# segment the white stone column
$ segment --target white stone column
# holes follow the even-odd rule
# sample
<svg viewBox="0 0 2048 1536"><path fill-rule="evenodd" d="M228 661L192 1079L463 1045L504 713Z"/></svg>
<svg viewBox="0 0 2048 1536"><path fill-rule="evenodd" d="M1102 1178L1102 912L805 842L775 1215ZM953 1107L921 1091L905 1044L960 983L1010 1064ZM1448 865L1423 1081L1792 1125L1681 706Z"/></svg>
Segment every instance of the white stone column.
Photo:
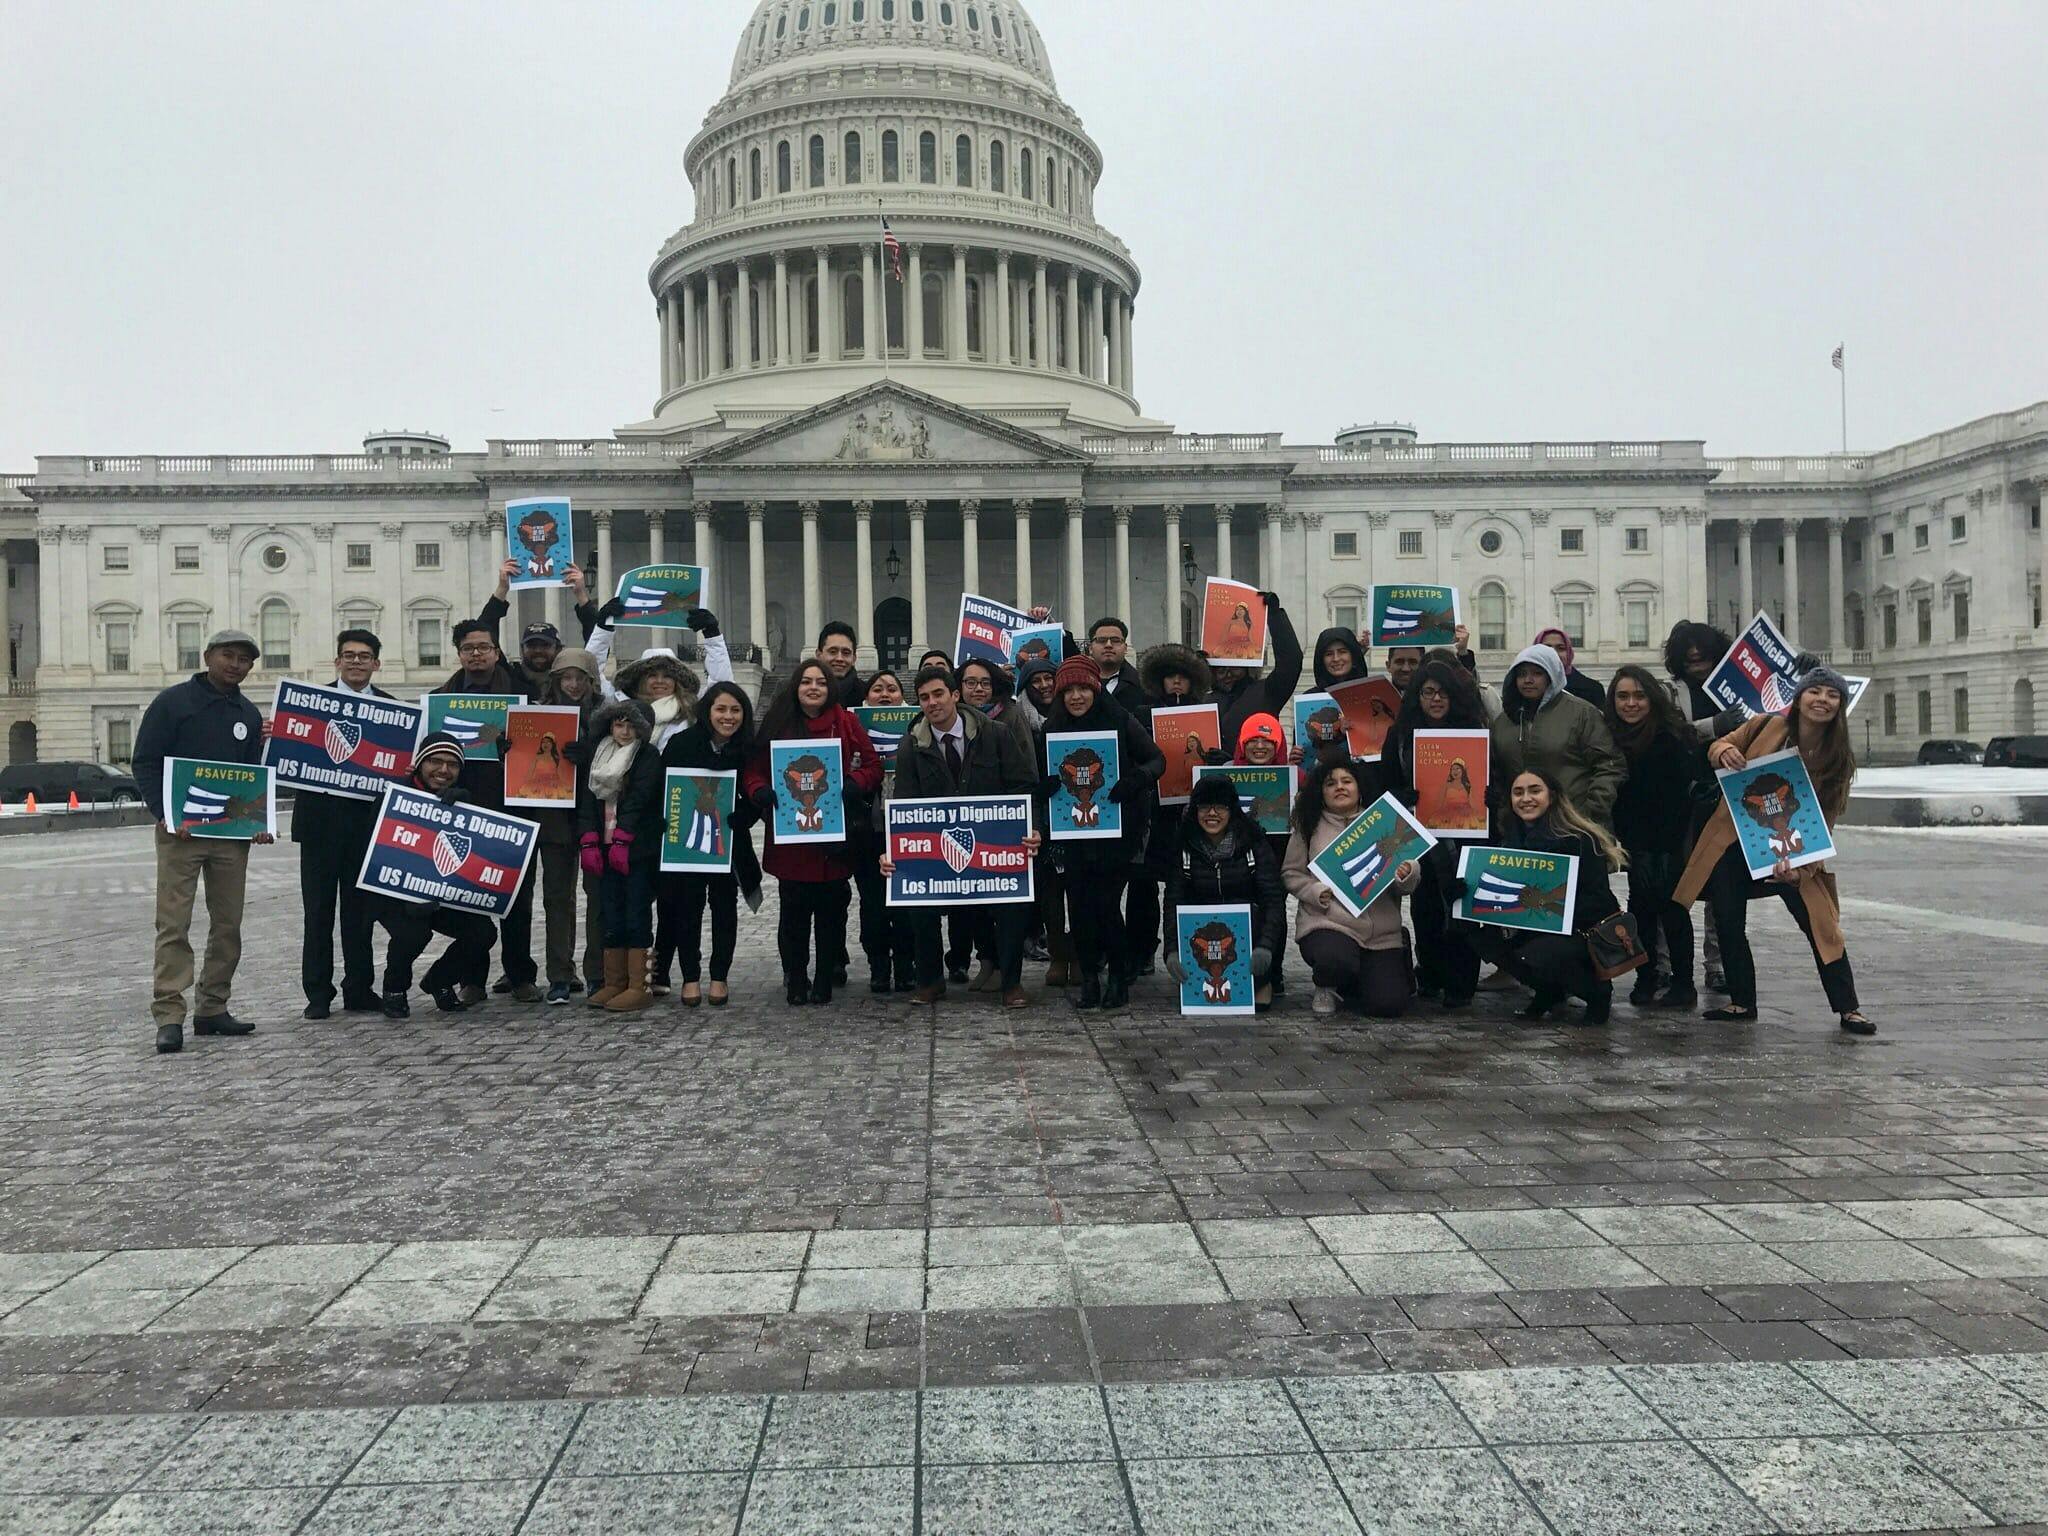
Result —
<svg viewBox="0 0 2048 1536"><path fill-rule="evenodd" d="M1123 300L1119 289L1112 288L1109 295L1108 324L1106 339L1107 353L1107 381L1111 387L1120 391L1126 390L1123 362L1123 347L1122 340L1124 320Z"/></svg>
<svg viewBox="0 0 2048 1536"><path fill-rule="evenodd" d="M928 502L923 498L912 498L905 503L909 522L910 556L911 654L913 658L930 643L927 580L926 525Z"/></svg>
<svg viewBox="0 0 2048 1536"><path fill-rule="evenodd" d="M1068 611L1067 623L1070 628L1090 622L1086 607L1084 544L1085 536L1085 502L1078 497L1065 501L1066 519L1065 554L1067 591L1063 599Z"/></svg>
<svg viewBox="0 0 2048 1536"><path fill-rule="evenodd" d="M662 392L666 396L675 386L674 368L676 360L677 342L676 310L672 295L665 291L657 300L660 335L660 375Z"/></svg>
<svg viewBox="0 0 2048 1536"><path fill-rule="evenodd" d="M0 542L0 695L7 691L6 686L15 675L10 629L9 584L11 568L4 542ZM161 610L149 619L161 626Z"/></svg>
<svg viewBox="0 0 2048 1536"><path fill-rule="evenodd" d="M1827 520L1828 548L1827 554L1828 564L1829 645L1837 668L1850 664L1851 658L1848 646L1844 545L1844 534L1847 518L1832 517Z"/></svg>
<svg viewBox="0 0 2048 1536"><path fill-rule="evenodd" d="M994 287L995 319L992 336L986 339L986 349L991 360L997 364L1008 365L1012 362L1009 256L1008 251L998 250L996 254L996 274Z"/></svg>
<svg viewBox="0 0 2048 1536"><path fill-rule="evenodd" d="M736 282L733 304L734 352L736 371L750 371L757 365L754 352L753 289L750 261L742 260L736 264Z"/></svg>
<svg viewBox="0 0 2048 1536"><path fill-rule="evenodd" d="M814 247L818 296L818 335L815 339L819 362L823 363L839 356L841 333L837 311L837 296L834 291L829 247Z"/></svg>
<svg viewBox="0 0 2048 1536"><path fill-rule="evenodd" d="M718 273L715 268L707 272L706 334L708 341L707 365L704 375L708 378L717 378L724 372L725 330Z"/></svg>
<svg viewBox="0 0 2048 1536"><path fill-rule="evenodd" d="M1214 509L1216 552L1215 576L1225 579L1233 579L1232 541L1234 508L1228 503L1216 505Z"/></svg>
<svg viewBox="0 0 2048 1536"><path fill-rule="evenodd" d="M1033 606L1031 595L1031 518L1032 504L1029 499L1015 499L1012 504L1015 519L1016 575L1014 606L1023 611Z"/></svg>
<svg viewBox="0 0 2048 1536"><path fill-rule="evenodd" d="M677 375L679 383L686 386L698 383L700 376L698 353L701 337L701 326L697 318L693 280L687 279L674 291L673 301L680 304L680 357Z"/></svg>
<svg viewBox="0 0 2048 1536"><path fill-rule="evenodd" d="M1103 280L1098 276L1091 282L1089 306L1088 336L1084 359L1084 366L1088 377L1098 382L1102 380L1103 327L1104 323L1103 296ZM1129 622L1128 615L1124 614L1125 622Z"/></svg>
<svg viewBox="0 0 2048 1536"><path fill-rule="evenodd" d="M1134 349L1133 345L1134 301L1130 295L1125 295L1120 305L1121 315L1120 334L1121 368L1124 391L1134 395Z"/></svg>
<svg viewBox="0 0 2048 1536"><path fill-rule="evenodd" d="M949 328L946 351L947 357L953 362L965 362L968 357L967 341L968 327L966 246L954 244L951 248L952 262L952 284L949 296Z"/></svg>
<svg viewBox="0 0 2048 1536"><path fill-rule="evenodd" d="M1744 517L1737 521L1740 610L1735 627L1738 631L1748 624L1758 610L1761 588L1756 579L1754 560L1754 519Z"/></svg>
<svg viewBox="0 0 2048 1536"><path fill-rule="evenodd" d="M1784 608L1784 629L1795 650L1808 649L1799 609L1799 582L1798 519L1788 518L1782 520L1783 575L1785 597Z"/></svg>
<svg viewBox="0 0 2048 1536"><path fill-rule="evenodd" d="M1032 348L1030 361L1040 371L1052 371L1054 350L1050 327L1050 317L1048 299L1048 259L1039 255L1033 259L1032 300Z"/></svg>
<svg viewBox="0 0 2048 1536"><path fill-rule="evenodd" d="M665 512L659 508L646 511L648 543L647 564L659 564L665 562ZM607 590L603 595L593 586L592 599L601 606L611 590L616 590L617 581L615 575L605 583ZM658 627L652 643L669 643ZM708 596L700 594L698 603L702 606L709 606ZM571 631L564 626L563 633L567 637Z"/></svg>
<svg viewBox="0 0 2048 1536"><path fill-rule="evenodd" d="M62 590L62 526L40 522L35 530L39 546L38 581L38 642L37 647L38 675L47 670L54 676L68 660L62 641L62 616L66 608L60 597Z"/></svg>
<svg viewBox="0 0 2048 1536"><path fill-rule="evenodd" d="M822 572L820 564L819 535L821 504L818 500L806 500L798 504L802 521L802 581L804 629L800 644L809 642L822 626Z"/></svg>
<svg viewBox="0 0 2048 1536"><path fill-rule="evenodd" d="M1265 504L1263 512L1263 530L1259 582L1265 591L1280 592L1279 574L1281 562L1281 530L1285 504L1278 502Z"/></svg>
<svg viewBox="0 0 2048 1536"><path fill-rule="evenodd" d="M1065 280L1063 337L1067 355L1067 371L1075 375L1081 375L1085 372L1080 339L1079 277L1076 269L1070 264L1066 269Z"/></svg>
<svg viewBox="0 0 2048 1536"><path fill-rule="evenodd" d="M704 568L703 605L716 611L721 603L722 586L719 579L712 523L712 506L700 500L685 509L693 515L692 562Z"/></svg>
<svg viewBox="0 0 2048 1536"><path fill-rule="evenodd" d="M880 316L884 313L878 301L879 293L876 281L876 262L874 245L864 242L861 248L863 284L862 294L863 310L863 357L869 361L878 361L882 354L882 322Z"/></svg>
<svg viewBox="0 0 2048 1536"><path fill-rule="evenodd" d="M749 639L762 655L764 666L773 660L767 649L768 632L765 560L765 502L757 500L744 504L748 522L749 598Z"/></svg>
<svg viewBox="0 0 2048 1536"><path fill-rule="evenodd" d="M856 545L856 602L858 613L855 624L860 636L856 659L856 667L864 672L873 670L878 663L872 632L874 620L872 533L873 500L862 498L854 501Z"/></svg>
<svg viewBox="0 0 2048 1536"><path fill-rule="evenodd" d="M980 595L980 581L978 555L978 520L981 503L978 499L968 498L960 502L962 525L962 592Z"/></svg>
<svg viewBox="0 0 2048 1536"><path fill-rule="evenodd" d="M786 367L792 364L788 258L786 251L777 251L774 258L774 296L775 364Z"/></svg>
<svg viewBox="0 0 2048 1536"><path fill-rule="evenodd" d="M598 555L597 581L599 585L609 588L616 585L618 573L613 564L612 533L613 512L609 509L597 509L591 515L596 534Z"/></svg>
<svg viewBox="0 0 2048 1536"><path fill-rule="evenodd" d="M1116 615L1128 625L1132 624L1132 589L1130 547L1130 525L1133 508L1128 502L1114 505L1115 545L1114 571Z"/></svg>
<svg viewBox="0 0 2048 1536"><path fill-rule="evenodd" d="M1178 503L1165 503L1162 508L1164 523L1166 565L1163 582L1165 619L1161 632L1162 640L1178 643L1181 638L1181 613L1180 609L1182 548L1181 527L1182 505Z"/></svg>
<svg viewBox="0 0 2048 1536"><path fill-rule="evenodd" d="M905 346L908 359L914 362L922 358L924 345L923 328L921 245L912 244L907 247L906 281L903 286L903 303Z"/></svg>

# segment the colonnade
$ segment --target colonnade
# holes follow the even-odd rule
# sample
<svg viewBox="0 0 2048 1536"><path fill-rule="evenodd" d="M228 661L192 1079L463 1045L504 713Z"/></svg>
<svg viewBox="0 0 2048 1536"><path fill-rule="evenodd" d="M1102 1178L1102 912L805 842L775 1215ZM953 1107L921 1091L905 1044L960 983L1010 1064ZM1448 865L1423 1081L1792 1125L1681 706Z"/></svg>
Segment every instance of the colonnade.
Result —
<svg viewBox="0 0 2048 1536"><path fill-rule="evenodd" d="M1839 516L1802 517L1790 513L1777 520L1776 548L1782 553L1784 614L1788 640L1805 649L1837 651L1837 660L1847 660L1848 639L1845 537L1851 519ZM1804 625L1799 606L1801 576L1799 532L1803 524L1820 521L1826 527L1826 638ZM1771 540L1758 541L1756 530L1760 518L1735 518L1740 624L1746 625L1759 609L1765 594L1757 575L1756 556L1758 548L1771 549Z"/></svg>

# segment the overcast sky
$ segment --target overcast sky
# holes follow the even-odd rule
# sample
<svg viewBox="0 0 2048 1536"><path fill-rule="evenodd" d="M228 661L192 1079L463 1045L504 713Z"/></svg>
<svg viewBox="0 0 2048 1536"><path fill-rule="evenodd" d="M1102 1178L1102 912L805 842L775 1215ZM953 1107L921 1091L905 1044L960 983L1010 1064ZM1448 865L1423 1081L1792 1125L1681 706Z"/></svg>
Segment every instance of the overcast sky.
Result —
<svg viewBox="0 0 2048 1536"><path fill-rule="evenodd" d="M1107 159L1097 212L1142 264L1135 367L1142 406L1184 430L1274 430L1315 442L1358 420L1407 419L1432 440L1705 437L1712 453L1821 452L1839 445L1833 346L1847 343L1851 444L1875 448L2048 396L2048 4L1959 3L1382 4L1176 0L1030 0L1062 87ZM648 263L691 210L681 151L725 83L748 0L664 0L661 4L0 0L8 70L0 114L0 469L32 468L35 453L346 451L379 426L432 427L472 450L487 436L594 436L649 414L659 376Z"/></svg>

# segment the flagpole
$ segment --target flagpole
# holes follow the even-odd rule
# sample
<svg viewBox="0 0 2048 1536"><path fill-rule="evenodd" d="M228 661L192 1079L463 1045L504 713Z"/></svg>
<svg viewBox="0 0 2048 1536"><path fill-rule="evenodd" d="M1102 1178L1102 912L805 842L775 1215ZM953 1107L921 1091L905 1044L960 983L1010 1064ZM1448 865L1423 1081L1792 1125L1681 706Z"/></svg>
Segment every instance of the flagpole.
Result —
<svg viewBox="0 0 2048 1536"><path fill-rule="evenodd" d="M878 291L877 319L881 334L879 338L879 353L882 361L885 381L889 378L889 345L887 331L887 285L890 280L890 269L887 250L887 230L885 200L879 193L877 198L878 222L877 240L878 244Z"/></svg>
<svg viewBox="0 0 2048 1536"><path fill-rule="evenodd" d="M1848 450L1846 418L1846 361L1837 369L1840 374L1841 444L1844 455Z"/></svg>

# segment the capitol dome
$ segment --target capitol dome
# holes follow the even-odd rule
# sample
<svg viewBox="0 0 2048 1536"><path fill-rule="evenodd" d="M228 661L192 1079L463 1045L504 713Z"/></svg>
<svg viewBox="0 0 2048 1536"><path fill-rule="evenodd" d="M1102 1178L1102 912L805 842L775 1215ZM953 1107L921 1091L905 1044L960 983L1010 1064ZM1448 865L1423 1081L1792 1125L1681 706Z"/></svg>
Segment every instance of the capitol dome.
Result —
<svg viewBox="0 0 2048 1536"><path fill-rule="evenodd" d="M1043 38L1016 0L759 0L741 33L727 89L683 152L695 204L691 220L666 242L649 272L660 338L660 392L652 419L627 430L643 436L747 429L853 392L885 376L961 405L1043 429L1126 429L1142 423L1134 391L1131 325L1140 276L1128 249L1094 218L1102 155L1058 90Z"/></svg>

